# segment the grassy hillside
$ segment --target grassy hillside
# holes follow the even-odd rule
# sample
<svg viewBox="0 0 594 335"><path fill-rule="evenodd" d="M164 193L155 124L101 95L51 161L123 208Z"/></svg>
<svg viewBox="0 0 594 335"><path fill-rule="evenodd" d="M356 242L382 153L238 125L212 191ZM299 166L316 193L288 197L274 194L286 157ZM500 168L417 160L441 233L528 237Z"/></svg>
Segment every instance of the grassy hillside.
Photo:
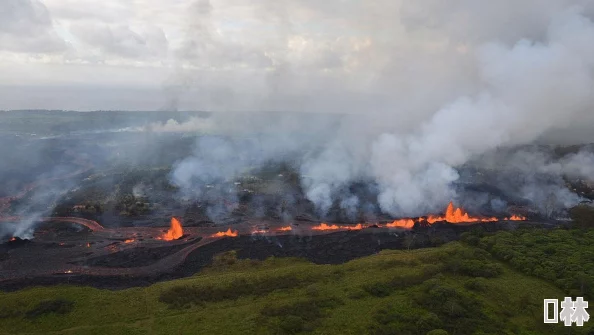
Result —
<svg viewBox="0 0 594 335"><path fill-rule="evenodd" d="M73 334L292 334L300 333L331 334L569 334L569 328L542 324L542 298L563 298L563 292L550 284L518 273L492 258L487 251L457 243L452 243L439 248L410 251L391 251L353 261L343 265L324 266L293 259L270 259L264 262L235 259L233 252L218 256L211 268L193 277L124 291L109 291L80 287L34 288L0 295L0 333ZM587 334L593 327L574 328L572 334Z"/></svg>

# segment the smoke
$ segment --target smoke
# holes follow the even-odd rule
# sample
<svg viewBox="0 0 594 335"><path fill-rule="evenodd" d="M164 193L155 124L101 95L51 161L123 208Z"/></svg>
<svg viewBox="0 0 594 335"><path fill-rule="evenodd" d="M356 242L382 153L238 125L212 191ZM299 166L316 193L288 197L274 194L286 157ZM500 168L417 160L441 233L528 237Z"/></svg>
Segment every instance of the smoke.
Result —
<svg viewBox="0 0 594 335"><path fill-rule="evenodd" d="M556 170L570 177L579 178L591 181L594 181L594 153L586 150L583 150L575 154L571 154L563 159L557 164L549 168L555 170Z"/></svg>
<svg viewBox="0 0 594 335"><path fill-rule="evenodd" d="M508 149L491 152L472 159L467 165L484 172L482 176L482 182L497 186L496 192L490 191L491 194L499 193L504 198L514 200L519 203L528 203L540 214L547 217L562 215L565 209L572 207L587 199L575 193L569 183L584 181L593 182L594 178L592 166L594 156L590 148L586 147L575 153L561 154L557 153L549 147L539 147L531 146L512 150ZM491 204L491 208L496 211L500 211L503 207L502 199L496 197Z"/></svg>
<svg viewBox="0 0 594 335"><path fill-rule="evenodd" d="M378 198L382 210L394 216L413 216L437 210L456 196L453 184L458 178L456 168L475 156L488 152L502 146L511 146L532 142L552 127L566 124L576 115L592 107L593 68L591 59L593 48L584 47L584 41L594 41L594 32L592 22L579 14L578 10L572 9L555 18L550 24L545 43L522 40L510 47L496 42L481 45L477 50L479 77L483 89L473 96L461 97L440 109L427 120L416 127L412 134L393 132L384 133L371 140L371 156L368 162L354 159L338 146L328 147L328 152L306 163L309 178L305 186L309 198L323 210L328 208L332 191L351 181L354 171L365 171L380 184L381 191ZM575 168L583 165L584 160L571 164L571 160L564 164ZM527 189L525 192L530 199L531 190ZM349 145L345 140L340 145Z"/></svg>
<svg viewBox="0 0 594 335"><path fill-rule="evenodd" d="M70 176L78 172L72 172L72 167L61 165L57 165L47 172L37 177L36 186L30 193L26 195L26 199L14 209L14 214L19 217L19 224L15 226L12 236L24 239L31 239L35 228L42 218L50 216L58 201L63 198L66 193L76 185L76 181L64 176Z"/></svg>
<svg viewBox="0 0 594 335"><path fill-rule="evenodd" d="M176 120L172 119L162 123L158 122L153 123L146 127L145 128L146 131L161 132L208 132L214 130L212 120L202 118L194 117L189 120L181 123Z"/></svg>
<svg viewBox="0 0 594 335"><path fill-rule="evenodd" d="M545 5L533 1L528 5L490 5L486 8L461 0L452 5L443 6L434 1L423 3L403 3L399 12L400 25L386 27L411 38L422 33L443 44L416 46L409 39L403 44L407 52L397 52L392 44L381 45L377 39L357 47L369 51L369 61L397 57L398 61L386 61L381 71L370 63L357 63L358 70L367 69L375 78L364 82L380 94L391 93L395 98L377 99L372 103L357 104L347 92L359 89L349 79L338 85L333 76L318 77L299 73L312 64L309 57L271 56L274 66L268 81L272 93L261 101L262 108L284 103L283 109L302 109L349 112L353 115L342 119L338 129L323 141L303 147L301 139L294 141L295 128L277 128L282 130L258 143L242 145L200 140L196 154L178 165L172 179L179 185L192 185L192 177L208 182L215 178L230 178L240 173L242 168L259 165L283 154L299 154L298 167L302 177L301 184L308 199L314 203L321 216L329 212L334 204L352 214L361 203L349 190L350 184L363 180L378 184L377 200L382 212L395 216L414 216L442 210L453 199L461 199L456 184L460 177L458 169L470 160L500 148L532 143L552 129L569 127L589 112L593 106L594 68L594 25L588 15L591 6L576 7L577 1L547 1ZM547 166L547 175L560 177L553 183L527 179L519 191L521 197L542 204L553 201L555 205L563 208L576 203L580 198L567 191L561 191L560 175L592 177L592 154L577 154ZM285 6L265 7L284 22L280 33L291 46L312 46L306 37L298 37ZM387 78L383 73L402 75L401 61L408 62L413 70L407 78L409 87L400 85L400 78ZM419 70L435 68L434 61L459 69L458 73ZM197 37L205 38L203 43L212 43L213 36L200 24ZM269 123L262 124L242 124L243 131L256 133ZM209 3L210 11L200 11L197 22L208 22L213 6ZM484 199L495 208L503 208L501 199ZM367 20L362 20L361 31L377 27ZM318 95L301 85L305 82L316 90L325 85ZM345 107L334 94L339 92L351 106ZM355 57L337 46L335 51L345 57ZM557 200L546 200L538 197L555 193ZM215 50L226 56L229 44ZM511 15L508 21L496 19L499 14ZM302 131L311 137L315 130L307 127ZM232 45L239 52L245 52L245 46ZM205 46L191 49L205 52ZM378 9L366 8L371 15ZM262 149L255 153L254 146Z"/></svg>

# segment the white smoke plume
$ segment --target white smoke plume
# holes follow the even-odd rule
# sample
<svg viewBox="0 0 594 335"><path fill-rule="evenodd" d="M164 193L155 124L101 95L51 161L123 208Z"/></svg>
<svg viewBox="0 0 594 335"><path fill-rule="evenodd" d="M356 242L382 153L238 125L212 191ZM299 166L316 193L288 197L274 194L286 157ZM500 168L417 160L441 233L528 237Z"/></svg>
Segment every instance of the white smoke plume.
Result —
<svg viewBox="0 0 594 335"><path fill-rule="evenodd" d="M536 211L547 217L559 216L563 214L565 209L575 206L586 199L574 192L570 183L586 183L591 185L594 180L593 166L594 156L590 148L584 146L579 152L564 154L557 152L550 147L527 146L512 150L504 149L492 152L473 158L467 165L484 172L482 180L496 186L499 192L512 199L529 202ZM501 211L505 204L498 198L492 199L491 207L496 211Z"/></svg>
<svg viewBox="0 0 594 335"><path fill-rule="evenodd" d="M151 124L144 128L145 131L160 132L209 132L213 130L212 120L208 119L200 118L196 117L192 117L191 119L185 122L179 122L173 119L171 119L166 122L156 122Z"/></svg>
<svg viewBox="0 0 594 335"><path fill-rule="evenodd" d="M451 3L402 1L384 11L399 14L393 17L370 5L362 5L358 13L339 10L340 19L350 22L361 19L356 28L361 34L383 28L387 38L393 33L401 43L381 43L382 39L358 40L348 52L337 42L325 56L339 55L335 69L328 57L324 72L311 75L312 58L306 56L313 44L302 40L303 56L295 59L281 53L268 53L266 57L275 65L263 85L273 85L260 98L261 109L277 108L282 101L282 109L351 113L341 121L339 128L314 141L311 136L323 130L315 125L301 129L302 134L297 137L298 127L284 127L282 123L245 123L239 128L257 133L267 127L275 127L275 134L254 147L211 142L206 148L200 140L198 153L179 164L173 175L178 185L190 185L192 178L203 179L214 174L229 177L239 173L243 155L248 156L250 164L263 163L284 153L304 153L298 158L304 192L322 214L328 212L336 200L343 209L358 205L360 201L346 190L347 185L360 180L373 180L379 188L378 201L382 211L393 216L414 216L442 210L449 201L458 197L454 184L459 178L458 168L474 158L500 148L532 143L553 129L573 126L588 116L594 105L594 24L589 16L594 8L589 2L563 0L531 1L520 4L510 1L497 2L458 0ZM592 177L592 156L576 155L548 167L552 172ZM211 48L199 47L209 57L226 56L231 46L211 44ZM230 80L224 106L231 108L245 101L236 99L237 86ZM299 45L293 26L288 23L281 32L289 47ZM265 6L269 12L290 15L282 5ZM523 196L537 200L537 192L526 185ZM206 34L201 24L199 35L211 42L217 39L213 34ZM209 11L201 11L199 19L207 23L212 9L209 1ZM416 45L415 38L425 36L432 43ZM254 76L252 82L255 89L262 86L262 77ZM248 47L236 45L243 55L253 55ZM336 74L350 69L353 75L343 77ZM575 202L575 198L560 202L566 207ZM359 95L370 90L378 95ZM318 11L328 10L311 4Z"/></svg>
<svg viewBox="0 0 594 335"><path fill-rule="evenodd" d="M431 118L414 129L412 134L389 132L382 134L371 140L371 155L367 171L381 186L379 201L383 211L396 216L406 216L417 215L440 209L456 196L450 185L458 178L455 167L465 163L472 157L500 147L529 143L535 140L550 128L568 123L575 115L592 108L593 64L594 48L589 47L594 40L594 27L590 21L573 8L554 18L549 26L545 41L539 42L520 40L511 47L495 42L482 45L477 50L479 78L482 89L474 95L461 97L437 111ZM307 182L306 188L314 193L312 200L325 207L328 201L323 195L330 193L329 188L340 187L347 179L332 163L340 164L343 170L351 170L367 163L342 157L337 148L331 150L336 159L321 157L308 163L311 171L322 171ZM325 171L339 171L336 173L322 173Z"/></svg>

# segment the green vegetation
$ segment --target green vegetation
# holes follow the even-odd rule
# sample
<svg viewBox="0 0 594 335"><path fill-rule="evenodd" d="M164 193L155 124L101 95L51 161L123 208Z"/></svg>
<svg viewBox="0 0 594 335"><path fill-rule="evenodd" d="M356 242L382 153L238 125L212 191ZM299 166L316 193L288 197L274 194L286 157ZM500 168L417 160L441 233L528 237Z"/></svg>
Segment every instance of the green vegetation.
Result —
<svg viewBox="0 0 594 335"><path fill-rule="evenodd" d="M52 300L47 300L39 302L34 308L30 310L25 313L26 317L33 319L45 315L54 313L59 314L66 314L72 311L74 306L74 302L62 299L54 299Z"/></svg>
<svg viewBox="0 0 594 335"><path fill-rule="evenodd" d="M594 230L572 229L532 229L510 232L499 232L495 234L486 235L479 230L463 235L463 240L470 244L475 245L487 251L498 259L507 263L522 273L544 279L562 289L567 294L573 296L582 296L589 300L594 300Z"/></svg>
<svg viewBox="0 0 594 335"><path fill-rule="evenodd" d="M590 206L584 205L580 205L575 207L570 210L570 214L573 221L573 227L583 229L594 228L594 209Z"/></svg>
<svg viewBox="0 0 594 335"><path fill-rule="evenodd" d="M315 265L299 259L269 259L265 261L238 260L232 251L216 258L211 267L193 277L161 283L145 288L111 291L69 286L32 288L10 293L0 293L0 334L209 334L432 334L569 334L569 329L559 325L545 325L542 321L542 298L564 298L562 290L542 280L519 273L500 261L493 259L486 249L455 242L436 248L408 251L387 251L340 265ZM593 329L589 323L586 328L571 328L571 334L586 334ZM479 237L479 242L486 245L495 235Z"/></svg>

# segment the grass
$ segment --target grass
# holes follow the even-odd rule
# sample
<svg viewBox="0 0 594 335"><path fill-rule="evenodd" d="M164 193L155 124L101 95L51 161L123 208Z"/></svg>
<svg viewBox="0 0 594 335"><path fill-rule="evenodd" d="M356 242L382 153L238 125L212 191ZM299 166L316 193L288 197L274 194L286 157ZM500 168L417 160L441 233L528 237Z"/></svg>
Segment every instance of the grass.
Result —
<svg viewBox="0 0 594 335"><path fill-rule="evenodd" d="M407 251L387 251L340 265L315 265L302 260L272 258L262 262L235 260L232 252L218 258L212 267L193 277L155 284L149 287L115 291L73 286L39 287L8 293L0 293L0 334L342 334L552 334L569 334L569 328L543 324L542 303L544 298L563 298L563 291L544 281L518 273L479 248L455 242L437 248ZM579 329L573 326L571 334L588 334L592 326Z"/></svg>

